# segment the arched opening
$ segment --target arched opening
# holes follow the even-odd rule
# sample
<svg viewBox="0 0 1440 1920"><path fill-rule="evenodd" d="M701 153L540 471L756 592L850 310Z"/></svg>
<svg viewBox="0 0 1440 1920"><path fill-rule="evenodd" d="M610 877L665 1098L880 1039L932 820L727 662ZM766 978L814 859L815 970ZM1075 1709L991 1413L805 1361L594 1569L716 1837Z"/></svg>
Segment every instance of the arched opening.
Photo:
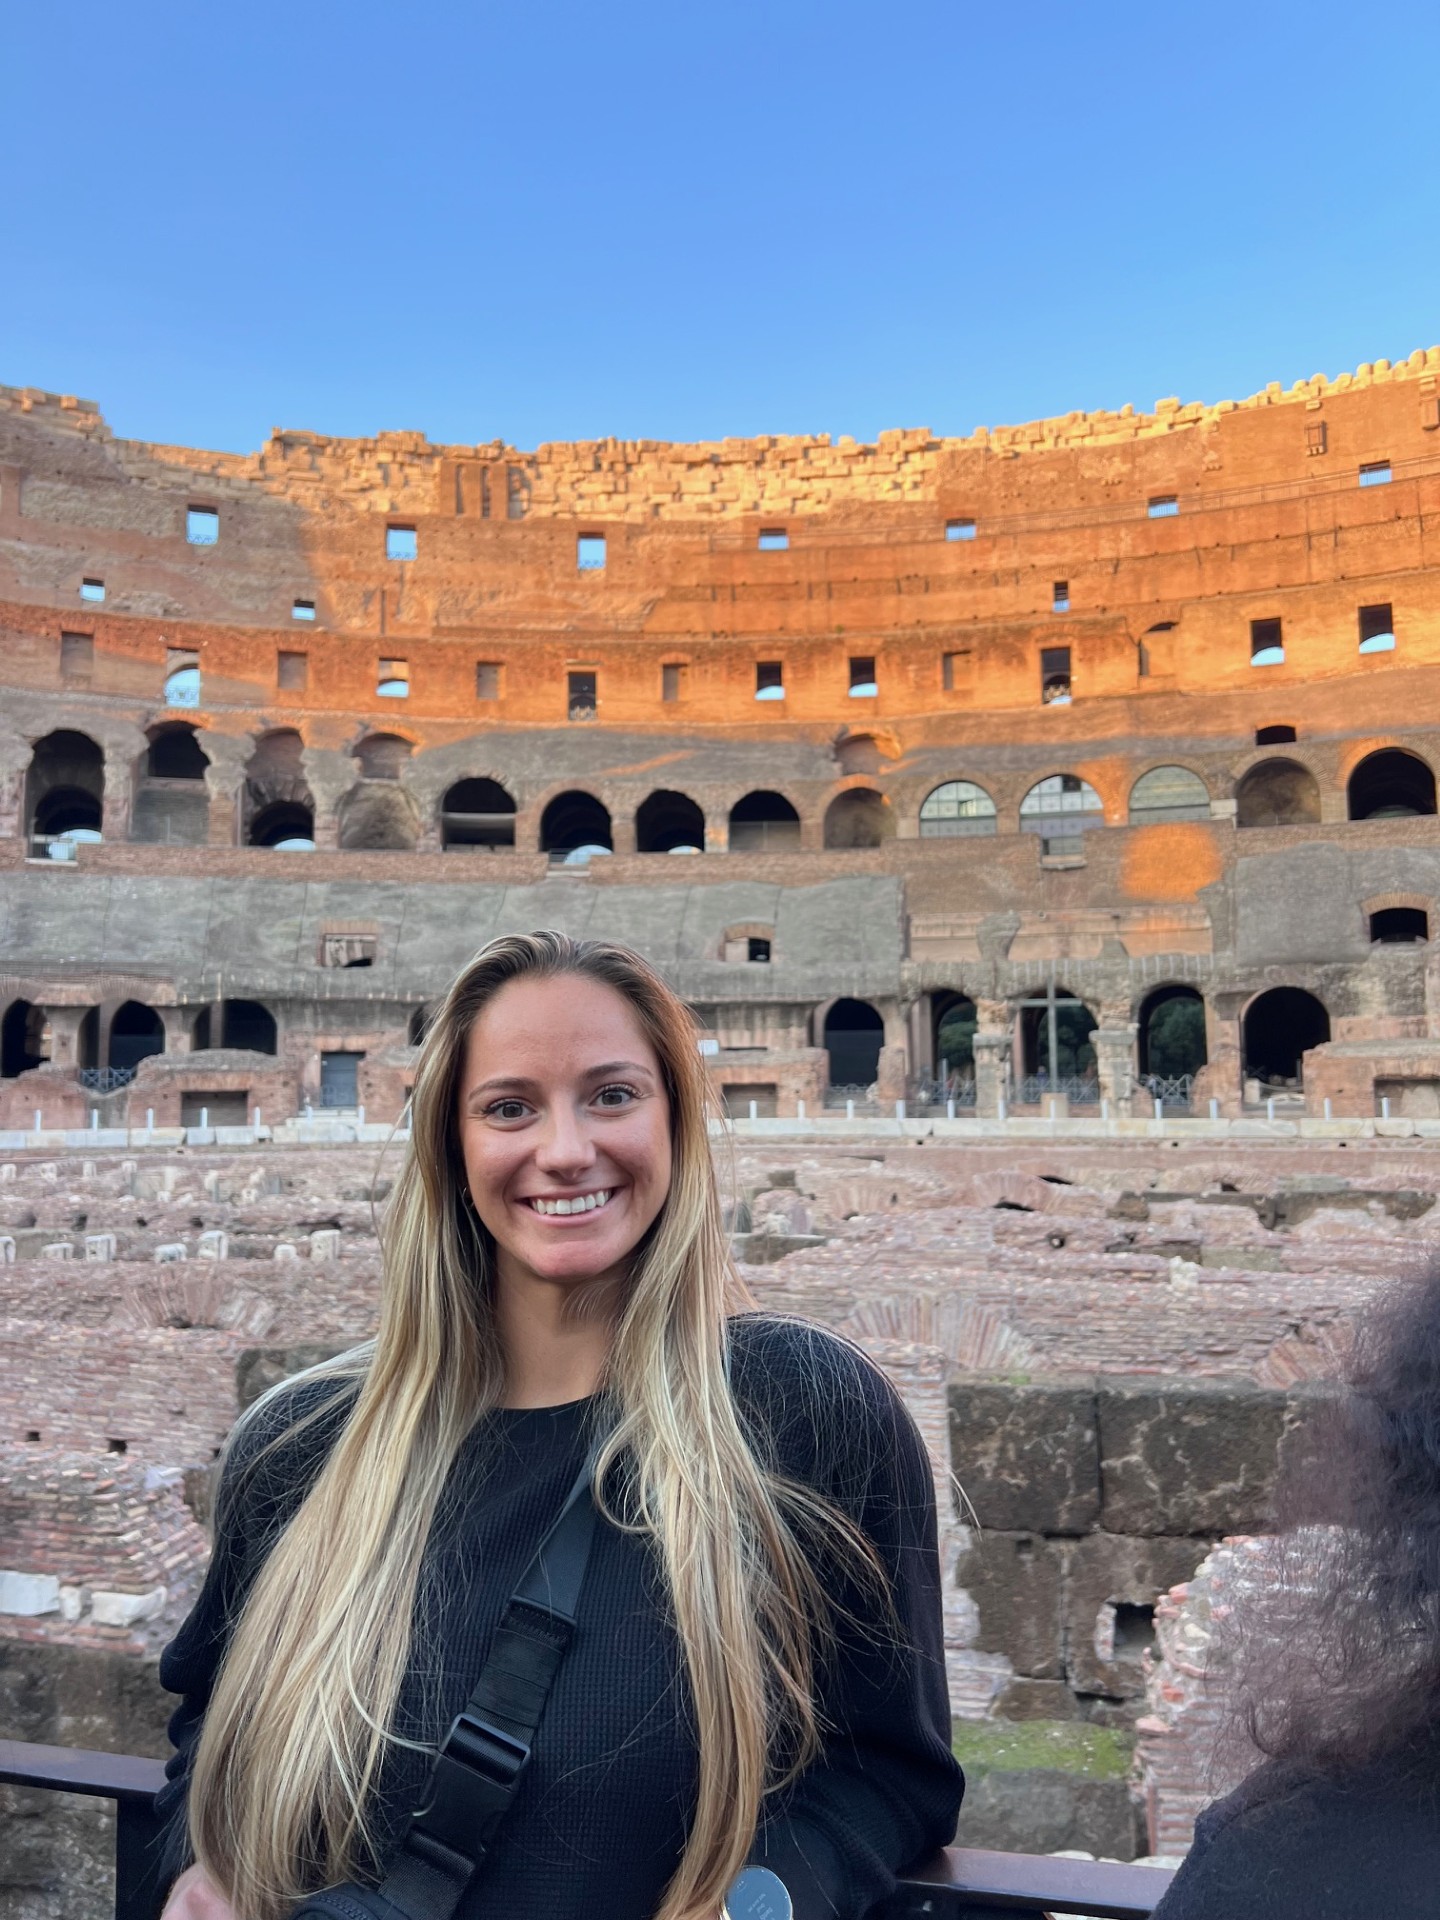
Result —
<svg viewBox="0 0 1440 1920"><path fill-rule="evenodd" d="M1426 909L1407 906L1397 906L1375 910L1369 917L1368 930L1371 944L1402 944L1425 943L1429 938L1429 918Z"/></svg>
<svg viewBox="0 0 1440 1920"><path fill-rule="evenodd" d="M1308 769L1294 761L1281 758L1260 762L1246 773L1236 788L1236 823L1238 828L1285 826L1318 823L1320 819L1320 798L1318 784Z"/></svg>
<svg viewBox="0 0 1440 1920"><path fill-rule="evenodd" d="M968 781L950 781L934 789L922 803L919 816L920 837L960 837L994 835L997 830L996 806L989 793L975 783Z"/></svg>
<svg viewBox="0 0 1440 1920"><path fill-rule="evenodd" d="M1260 994L1245 1012L1243 1023L1243 1055L1245 1075L1269 1086L1299 1087L1303 1084L1302 1055L1308 1050L1330 1041L1330 1019L1324 1004L1312 994L1296 987L1279 987Z"/></svg>
<svg viewBox="0 0 1440 1920"><path fill-rule="evenodd" d="M704 851L705 833L704 815L698 804L683 794L666 789L650 794L641 804L636 815L637 850L642 853L697 853Z"/></svg>
<svg viewBox="0 0 1440 1920"><path fill-rule="evenodd" d="M144 844L205 845L209 836L209 795L204 779L209 762L195 728L187 723L172 723L152 728L136 785L131 824L131 839Z"/></svg>
<svg viewBox="0 0 1440 1920"><path fill-rule="evenodd" d="M1043 853L1077 852L1086 829L1103 824L1103 804L1098 794L1088 782L1070 773L1050 775L1033 785L1020 803L1020 830L1041 836Z"/></svg>
<svg viewBox="0 0 1440 1920"><path fill-rule="evenodd" d="M413 798L398 784L397 780L363 780L349 791L342 801L338 812L338 845L341 850L412 851L418 839L419 821Z"/></svg>
<svg viewBox="0 0 1440 1920"><path fill-rule="evenodd" d="M1208 1061L1204 999L1196 989L1172 983L1153 990L1141 1004L1138 1016L1138 1063L1141 1077L1172 1081L1194 1076Z"/></svg>
<svg viewBox="0 0 1440 1920"><path fill-rule="evenodd" d="M126 1002L117 1010L111 1023L108 1064L111 1069L132 1072L144 1058L163 1053L165 1046L164 1026L160 1016L154 1009L132 999Z"/></svg>
<svg viewBox="0 0 1440 1920"><path fill-rule="evenodd" d="M149 734L149 745L145 762L145 778L157 780L204 781L209 761L200 744L197 729L185 722L156 727Z"/></svg>
<svg viewBox="0 0 1440 1920"><path fill-rule="evenodd" d="M1098 1023L1088 1006L1058 984L1053 990L1020 1005L1021 1058L1024 1075L1044 1088L1062 1090L1068 1085L1078 1092L1095 1077L1096 1057L1091 1037Z"/></svg>
<svg viewBox="0 0 1440 1920"><path fill-rule="evenodd" d="M1130 792L1128 819L1131 825L1154 824L1168 822L1210 819L1210 795L1204 781L1191 770L1177 766L1165 766L1149 770L1136 781Z"/></svg>
<svg viewBox="0 0 1440 1920"><path fill-rule="evenodd" d="M569 790L553 798L546 807L541 820L541 852L562 856L568 861L586 857L593 852L609 853L613 848L612 828L609 812L597 798L583 791Z"/></svg>
<svg viewBox="0 0 1440 1920"><path fill-rule="evenodd" d="M797 850L801 840L800 816L794 806L780 794L765 789L744 795L730 811L728 840L730 852Z"/></svg>
<svg viewBox="0 0 1440 1920"><path fill-rule="evenodd" d="M1351 821L1432 815L1437 812L1435 776L1427 763L1414 754L1400 749L1384 749L1366 756L1352 772L1347 786L1348 816Z"/></svg>
<svg viewBox="0 0 1440 1920"><path fill-rule="evenodd" d="M860 775L871 776L877 775L882 771L883 759L880 745L873 735L862 733L847 736L838 742L833 751L842 776Z"/></svg>
<svg viewBox="0 0 1440 1920"><path fill-rule="evenodd" d="M390 733L377 733L366 736L352 750L352 756L359 764L361 778L366 780L395 781L400 780L412 751L411 743L400 736Z"/></svg>
<svg viewBox="0 0 1440 1920"><path fill-rule="evenodd" d="M852 789L837 795L827 810L824 822L824 844L827 850L851 850L876 848L894 836L895 828L893 809L886 797L871 789Z"/></svg>
<svg viewBox="0 0 1440 1920"><path fill-rule="evenodd" d="M40 851L50 851L55 858L68 858L75 843L100 841L104 791L104 754L96 741L74 730L56 730L35 743L26 778L26 829Z"/></svg>
<svg viewBox="0 0 1440 1920"><path fill-rule="evenodd" d="M276 801L260 809L252 819L249 836L249 845L287 851L315 849L313 811L309 806L294 802Z"/></svg>
<svg viewBox="0 0 1440 1920"><path fill-rule="evenodd" d="M976 1004L969 997L954 991L944 991L931 995L932 1047L936 1078L943 1090L953 1080L974 1077L974 1040L978 1019Z"/></svg>
<svg viewBox="0 0 1440 1920"><path fill-rule="evenodd" d="M78 1030L77 1063L82 1070L95 1069L100 1066L99 1029L99 1007L91 1006L83 1014Z"/></svg>
<svg viewBox="0 0 1440 1920"><path fill-rule="evenodd" d="M516 802L501 784L490 778L467 778L452 785L441 799L442 847L447 850L453 848L514 849Z"/></svg>
<svg viewBox="0 0 1440 1920"><path fill-rule="evenodd" d="M827 1012L824 1025L823 1043L829 1057L829 1076L831 1086L868 1087L876 1080L880 1053L883 1042L883 1020L879 1012L867 1002L847 998L836 1001Z"/></svg>
<svg viewBox="0 0 1440 1920"><path fill-rule="evenodd" d="M10 1004L0 1022L0 1078L9 1079L43 1064L48 1057L44 1010L24 999L17 999Z"/></svg>
<svg viewBox="0 0 1440 1920"><path fill-rule="evenodd" d="M220 1046L274 1055L278 1053L278 1034L276 1019L262 1003L244 999L227 999L221 1002L220 1034L217 1039L211 1008L205 1008L195 1022L194 1045L198 1051Z"/></svg>
<svg viewBox="0 0 1440 1920"><path fill-rule="evenodd" d="M300 734L293 729L279 729L262 737L247 763L243 807L247 844L285 850L308 850L314 847L314 801L304 775L303 759L304 747Z"/></svg>

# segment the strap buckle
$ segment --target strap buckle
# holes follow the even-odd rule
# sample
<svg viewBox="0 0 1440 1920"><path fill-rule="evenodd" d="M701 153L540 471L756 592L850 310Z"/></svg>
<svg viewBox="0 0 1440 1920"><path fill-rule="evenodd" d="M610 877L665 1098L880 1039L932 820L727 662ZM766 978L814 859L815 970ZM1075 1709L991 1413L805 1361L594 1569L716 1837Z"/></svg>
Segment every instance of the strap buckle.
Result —
<svg viewBox="0 0 1440 1920"><path fill-rule="evenodd" d="M436 1757L426 1801L412 1816L412 1836L433 1838L478 1864L511 1802L531 1748L475 1714L463 1712L456 1717Z"/></svg>
<svg viewBox="0 0 1440 1920"><path fill-rule="evenodd" d="M530 1745L507 1734L490 1722L468 1711L462 1711L456 1716L440 1750L480 1773L490 1782L508 1792L512 1790L530 1756Z"/></svg>

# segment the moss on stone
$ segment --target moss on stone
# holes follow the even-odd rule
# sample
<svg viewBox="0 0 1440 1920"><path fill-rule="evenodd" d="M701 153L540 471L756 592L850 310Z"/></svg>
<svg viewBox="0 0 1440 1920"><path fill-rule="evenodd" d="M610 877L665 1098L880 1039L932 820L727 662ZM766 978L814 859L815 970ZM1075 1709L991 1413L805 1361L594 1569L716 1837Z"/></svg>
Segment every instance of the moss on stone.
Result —
<svg viewBox="0 0 1440 1920"><path fill-rule="evenodd" d="M1051 1770L1103 1781L1124 1779L1129 1771L1134 1743L1130 1734L1082 1722L1037 1720L1024 1722L956 1721L953 1726L952 1750L967 1772L977 1779L992 1771Z"/></svg>

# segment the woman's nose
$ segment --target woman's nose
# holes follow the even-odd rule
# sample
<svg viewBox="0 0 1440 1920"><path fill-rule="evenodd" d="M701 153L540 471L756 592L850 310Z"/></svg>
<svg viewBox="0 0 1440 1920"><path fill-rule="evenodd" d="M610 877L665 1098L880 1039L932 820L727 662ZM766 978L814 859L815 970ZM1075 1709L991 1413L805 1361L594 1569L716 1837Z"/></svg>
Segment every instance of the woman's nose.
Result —
<svg viewBox="0 0 1440 1920"><path fill-rule="evenodd" d="M584 1168L593 1162L595 1156L593 1144L579 1116L569 1109L552 1111L536 1152L536 1163L547 1170L556 1171Z"/></svg>

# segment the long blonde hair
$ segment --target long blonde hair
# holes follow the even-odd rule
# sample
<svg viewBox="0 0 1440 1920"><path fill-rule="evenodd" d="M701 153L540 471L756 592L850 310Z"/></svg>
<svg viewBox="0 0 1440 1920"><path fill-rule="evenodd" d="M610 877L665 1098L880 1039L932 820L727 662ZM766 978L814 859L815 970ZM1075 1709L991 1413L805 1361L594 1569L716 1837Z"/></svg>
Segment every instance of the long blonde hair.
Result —
<svg viewBox="0 0 1440 1920"><path fill-rule="evenodd" d="M493 1246L468 1207L457 1130L458 1081L465 1045L480 1008L508 980L577 973L612 986L632 1006L657 1054L669 1101L674 1163L668 1198L635 1260L617 1322L605 1386L618 1414L595 1477L624 1455L632 1494L624 1522L649 1534L660 1557L694 1702L699 1789L687 1843L656 1920L714 1913L748 1853L765 1793L818 1748L813 1661L831 1619L815 1562L828 1541L852 1560L873 1560L861 1535L823 1498L773 1472L748 1440L728 1385L726 1324L733 1277L710 1152L708 1083L687 1008L642 958L619 946L539 933L493 940L456 979L424 1042L411 1105L412 1137L385 1219L381 1319L372 1352L331 1363L336 1379L359 1378L353 1409L313 1487L269 1552L238 1621L204 1720L189 1796L194 1854L245 1920L277 1920L306 1893L362 1872L371 1845L365 1810L389 1747L398 1692L409 1658L420 1565L445 1480L474 1421L501 1400L504 1366L492 1315Z"/></svg>

